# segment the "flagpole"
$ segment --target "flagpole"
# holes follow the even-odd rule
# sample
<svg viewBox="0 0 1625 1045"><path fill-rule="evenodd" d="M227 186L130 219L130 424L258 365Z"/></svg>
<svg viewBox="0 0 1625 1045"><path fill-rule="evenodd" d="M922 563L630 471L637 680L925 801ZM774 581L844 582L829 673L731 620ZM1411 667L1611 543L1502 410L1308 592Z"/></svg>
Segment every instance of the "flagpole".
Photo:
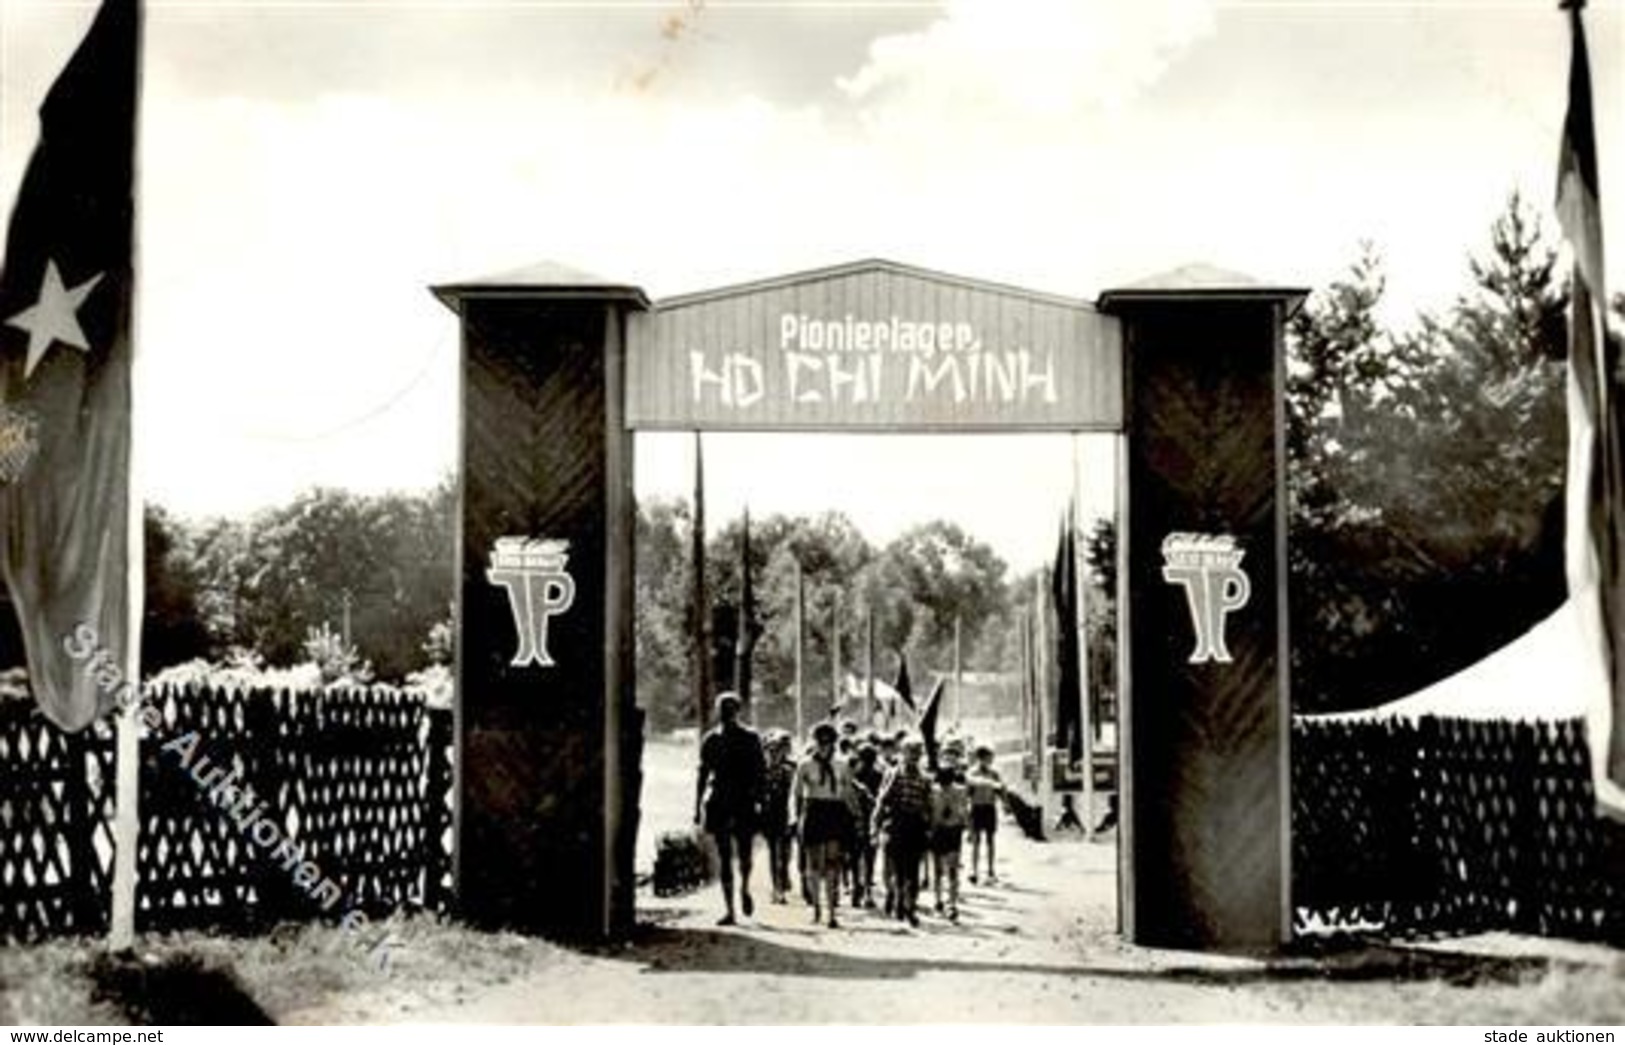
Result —
<svg viewBox="0 0 1625 1045"><path fill-rule="evenodd" d="M1072 500L1068 515L1069 537L1073 558L1073 574L1076 580L1074 598L1075 620L1066 624L1076 629L1076 653L1078 667L1082 760L1083 816L1085 841L1093 841L1094 835L1093 724L1091 711L1087 616L1089 587L1087 556L1080 554L1078 535L1078 512L1081 501L1081 479L1079 455L1079 434L1072 434Z"/></svg>
<svg viewBox="0 0 1625 1045"><path fill-rule="evenodd" d="M1018 705L1019 723L1023 740L1023 750L1030 747L1032 735L1029 687L1030 671L1028 665L1028 639L1029 629L1028 614L1025 607L1018 607L1018 625L1019 629L1017 649L1018 689Z"/></svg>
<svg viewBox="0 0 1625 1045"><path fill-rule="evenodd" d="M694 644L693 680L695 713L699 736L702 740L708 725L708 710L711 697L710 611L706 577L704 479L702 433L696 429L694 433L694 467L693 518L691 538L691 563L693 571L692 639Z"/></svg>
<svg viewBox="0 0 1625 1045"><path fill-rule="evenodd" d="M140 151L140 102L143 84L142 46L144 22L143 8L138 2L134 8L135 57L134 122L132 134L129 326L130 379L128 483L126 525L126 646L123 652L124 677L138 696L141 692L140 655L144 590L144 499L134 421L140 373L137 340L138 297L136 290L139 251ZM139 719L140 699L115 705L115 823L108 944L111 950L122 951L134 946L134 931L139 823Z"/></svg>
<svg viewBox="0 0 1625 1045"><path fill-rule="evenodd" d="M962 701L963 672L962 661L962 618L956 614L954 622L953 672L954 678L954 721L956 728L961 728L963 708Z"/></svg>
<svg viewBox="0 0 1625 1045"><path fill-rule="evenodd" d="M867 672L863 712L864 727L872 726L875 696L875 644L874 617L872 599L866 599L865 613Z"/></svg>
<svg viewBox="0 0 1625 1045"><path fill-rule="evenodd" d="M841 660L841 635L840 631L842 594L840 588L836 587L834 594L831 621L832 716L837 718L844 709L844 693Z"/></svg>
<svg viewBox="0 0 1625 1045"><path fill-rule="evenodd" d="M798 741L805 735L804 704L805 684L804 661L804 617L805 611L802 568L798 557L793 560L794 576L794 685L795 689L794 712L795 735Z"/></svg>
<svg viewBox="0 0 1625 1045"><path fill-rule="evenodd" d="M1048 631L1045 611L1049 570L1043 567L1035 579L1035 611L1034 660L1036 669L1035 710L1039 756L1040 807L1047 816L1053 793L1053 770L1050 752L1049 725L1047 710L1050 688Z"/></svg>

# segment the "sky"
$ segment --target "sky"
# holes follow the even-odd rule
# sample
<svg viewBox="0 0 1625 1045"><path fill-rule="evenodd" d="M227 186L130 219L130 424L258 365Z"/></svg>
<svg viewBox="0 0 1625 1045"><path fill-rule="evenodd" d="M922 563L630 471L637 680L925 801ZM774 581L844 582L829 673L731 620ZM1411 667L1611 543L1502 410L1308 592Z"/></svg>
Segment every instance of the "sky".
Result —
<svg viewBox="0 0 1625 1045"><path fill-rule="evenodd" d="M1466 282L1466 263L1511 190L1549 206L1565 99L1570 42L1556 2L1157 2L629 3L373 0L149 0L141 121L137 456L146 497L186 516L249 512L319 483L368 490L423 488L455 466L457 323L426 288L550 259L665 295L872 256L1086 299L1155 272L1200 260L1278 283L1316 287L1342 272L1369 239L1387 262L1390 321L1445 307ZM1086 502L1109 505L1113 446L1103 437L744 437L707 435L708 515L719 524L748 499L754 512L843 509L876 540L935 515L952 516L1021 567L1048 557L1076 458ZM35 108L94 13L89 3L0 0L0 200L10 202L35 137ZM1625 0L1593 0L1588 10L1608 245L1624 273L1625 150ZM691 441L679 436L639 436L637 471L641 496L686 495Z"/></svg>

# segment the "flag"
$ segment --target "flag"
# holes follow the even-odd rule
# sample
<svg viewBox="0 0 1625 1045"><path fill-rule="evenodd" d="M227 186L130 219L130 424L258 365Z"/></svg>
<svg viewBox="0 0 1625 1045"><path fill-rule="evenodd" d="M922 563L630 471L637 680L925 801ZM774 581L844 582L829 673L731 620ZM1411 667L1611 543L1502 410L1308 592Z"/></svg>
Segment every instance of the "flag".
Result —
<svg viewBox="0 0 1625 1045"><path fill-rule="evenodd" d="M1035 767L1043 753L1042 718L1038 702L1034 651L1035 617L1039 607L1035 604L1024 608L1021 620L1021 660L1023 703L1026 714L1026 743L1033 756Z"/></svg>
<svg viewBox="0 0 1625 1045"><path fill-rule="evenodd" d="M1082 760L1081 693L1078 651L1076 550L1070 505L1063 521L1055 568L1050 580L1057 624L1057 703L1054 716L1056 745L1067 750L1071 763Z"/></svg>
<svg viewBox="0 0 1625 1045"><path fill-rule="evenodd" d="M694 458L693 523L691 533L692 598L691 609L691 636L693 652L693 696L697 721L702 735L707 727L712 685L710 668L712 653L710 637L710 612L706 575L705 522L703 448L701 432L695 431Z"/></svg>
<svg viewBox="0 0 1625 1045"><path fill-rule="evenodd" d="M140 15L137 0L107 0L40 108L40 133L11 215L0 279L0 550L0 565L22 632L32 690L45 716L67 730L80 730L110 708L120 688L109 673L130 662L139 637L138 588L130 574L140 566L139 529L131 527L130 483L134 182Z"/></svg>
<svg viewBox="0 0 1625 1045"><path fill-rule="evenodd" d="M913 699L912 690L905 653L899 649L899 665L894 687L900 700L904 704L912 711L918 710Z"/></svg>
<svg viewBox="0 0 1625 1045"><path fill-rule="evenodd" d="M938 742L936 733L944 682L940 677L933 686L926 700L918 719L918 727L925 749L929 767L935 771L938 764Z"/></svg>
<svg viewBox="0 0 1625 1045"><path fill-rule="evenodd" d="M801 736L805 730L805 602L803 573L799 558L794 558L793 562L794 570L794 623L795 635L793 647L794 663L794 721L796 737Z"/></svg>
<svg viewBox="0 0 1625 1045"><path fill-rule="evenodd" d="M1567 393L1569 425L1565 566L1570 594L1576 603L1606 684L1598 686L1587 721L1596 793L1601 811L1625 820L1625 737L1617 725L1625 721L1625 502L1618 348L1608 337L1604 312L1606 297L1598 171L1589 64L1580 1L1566 3L1572 36L1568 103L1558 168L1556 207L1559 223L1574 255Z"/></svg>
<svg viewBox="0 0 1625 1045"><path fill-rule="evenodd" d="M740 604L738 613L735 650L735 687L745 707L749 707L751 696L751 666L755 635L755 614L751 564L750 521L748 507L744 511L740 548Z"/></svg>

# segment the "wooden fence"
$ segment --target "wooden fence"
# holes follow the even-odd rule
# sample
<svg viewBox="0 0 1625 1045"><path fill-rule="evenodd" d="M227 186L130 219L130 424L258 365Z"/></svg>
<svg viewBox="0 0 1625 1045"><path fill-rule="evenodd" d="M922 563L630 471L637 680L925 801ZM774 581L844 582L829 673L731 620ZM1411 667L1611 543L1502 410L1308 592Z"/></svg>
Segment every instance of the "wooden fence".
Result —
<svg viewBox="0 0 1625 1045"><path fill-rule="evenodd" d="M1293 900L1297 930L1372 930L1398 934L1458 933L1496 929L1625 943L1625 832L1596 814L1583 722L1523 723L1426 718L1416 722L1351 722L1298 720L1292 734Z"/></svg>
<svg viewBox="0 0 1625 1045"><path fill-rule="evenodd" d="M287 919L336 918L355 908L375 917L408 905L442 910L449 900L451 865L451 712L428 708L418 696L369 691L234 691L194 686L150 689L143 696L162 713L163 726L142 737L140 777L141 826L137 841L137 927L140 931L207 926L249 930ZM76 735L52 728L26 701L0 705L0 940L105 932L109 915L114 813L113 733L106 721ZM307 878L317 869L328 888L315 888Z"/></svg>

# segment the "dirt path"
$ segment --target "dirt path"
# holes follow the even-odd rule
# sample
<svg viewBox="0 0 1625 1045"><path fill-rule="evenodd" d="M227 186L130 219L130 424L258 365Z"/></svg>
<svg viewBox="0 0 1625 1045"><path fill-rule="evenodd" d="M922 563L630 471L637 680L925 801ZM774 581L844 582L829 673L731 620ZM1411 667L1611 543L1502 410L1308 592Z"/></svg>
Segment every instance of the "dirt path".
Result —
<svg viewBox="0 0 1625 1045"><path fill-rule="evenodd" d="M624 947L592 954L555 948L538 967L504 984L467 990L456 1003L414 1006L381 997L298 1014L300 1022L402 1019L413 1022L496 1023L915 1023L919 1022L1168 1023L1474 1023L1537 1020L1553 1003L1545 964L1514 958L1483 960L1392 951L1327 963L1305 958L1269 962L1132 947L1117 937L1113 902L1115 849L1110 843L1033 844L1004 831L1004 882L968 888L960 926L931 917L916 931L866 911L843 911L844 926L836 931L812 925L805 906L760 904L755 917L739 927L715 927L720 904L714 888L676 901L648 901L642 913L649 926Z"/></svg>

